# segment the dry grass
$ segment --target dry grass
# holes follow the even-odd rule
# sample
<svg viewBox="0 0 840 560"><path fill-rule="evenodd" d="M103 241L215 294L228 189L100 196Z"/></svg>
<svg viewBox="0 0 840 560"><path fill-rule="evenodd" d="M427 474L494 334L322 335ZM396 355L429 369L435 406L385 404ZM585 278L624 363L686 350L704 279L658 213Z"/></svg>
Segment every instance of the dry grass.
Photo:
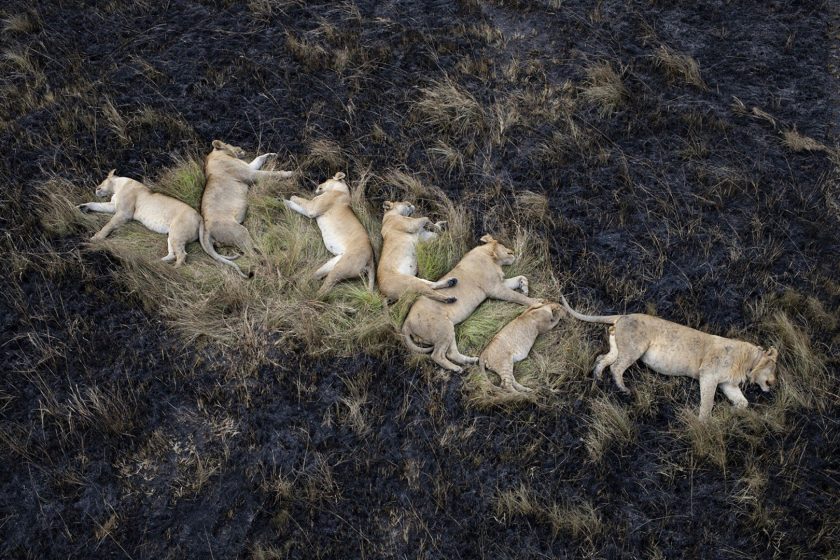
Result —
<svg viewBox="0 0 840 560"><path fill-rule="evenodd" d="M590 415L587 421L588 431L584 439L584 443L590 459L594 462L600 462L608 450L614 447L621 450L635 441L637 434L635 421L631 419L624 406L614 402L609 397L600 397L593 400L590 409Z"/></svg>
<svg viewBox="0 0 840 560"><path fill-rule="evenodd" d="M698 64L693 58L688 55L680 53L664 45L662 45L655 50L653 57L654 65L663 69L667 76L672 80L680 80L685 83L703 89L707 88L701 76Z"/></svg>
<svg viewBox="0 0 840 560"><path fill-rule="evenodd" d="M782 143L785 148L793 152L797 152L810 151L808 152L821 151L829 153L833 151L822 143L799 133L794 125L793 129L786 130L782 132Z"/></svg>
<svg viewBox="0 0 840 560"><path fill-rule="evenodd" d="M42 24L38 13L33 10L26 12L10 15L0 20L0 25L3 33L11 35L24 35L36 32L42 28Z"/></svg>
<svg viewBox="0 0 840 560"><path fill-rule="evenodd" d="M587 76L581 89L581 94L584 99L597 107L601 117L607 117L619 111L626 103L628 95L619 75L608 61L591 65L586 71Z"/></svg>
<svg viewBox="0 0 840 560"><path fill-rule="evenodd" d="M415 110L423 121L439 130L446 131L460 137L478 135L488 129L487 117L484 108L476 97L455 81L447 78L422 89L420 98L415 104Z"/></svg>
<svg viewBox="0 0 840 560"><path fill-rule="evenodd" d="M209 340L223 348L244 348L258 361L265 359L267 345L273 343L289 349L301 347L314 356L352 356L361 351L373 355L389 354L404 348L397 332L413 300L405 299L389 304L378 291L369 292L362 280L342 283L322 302L314 297L320 283L312 279L313 271L329 258L315 223L286 208L276 197L296 192L294 185L281 182L255 185L249 193L249 213L245 223L262 252L260 257L239 259L240 266L256 274L247 282L205 256L196 242L188 246L188 264L179 270L158 260L166 253L166 239L132 222L89 248L109 252L123 263L115 277L149 310L159 311L186 341ZM474 244L470 214L447 198L442 190L405 171L393 169L379 179L366 170L358 170L350 174L354 210L370 233L376 251L380 245L381 216L366 200L370 188L380 197L411 202L435 220L445 219L447 226L437 239L417 247L419 276L439 280ZM581 343L582 325L565 320L557 329L539 339L529 359L517 365L517 377L539 391L530 400L549 406L571 387L576 390L589 365L590 347ZM560 296L546 241L529 229L546 223L548 212L546 196L536 193L522 193L506 224L499 220L495 235L518 255L517 262L505 271L507 277L523 274L529 278L531 295L555 300ZM91 199L92 186L83 188L57 178L42 187L45 209L40 219L53 234L94 233L108 218L105 214L81 214L74 205ZM466 354L477 355L502 326L523 312L520 305L489 300L456 329L459 346ZM150 183L154 190L173 195L198 209L205 180L197 156L180 159ZM468 378L468 391L474 404L487 407L511 401L473 371ZM352 388L341 417L359 436L367 433L363 391ZM414 363L431 363L414 355Z"/></svg>
<svg viewBox="0 0 840 560"><path fill-rule="evenodd" d="M355 355L360 351L378 355L402 347L395 333L405 305L388 306L380 293L368 291L362 280L342 284L323 302L314 298L320 283L312 278L313 271L329 258L316 223L288 210L276 197L288 195L296 190L286 182L258 184L249 191L249 213L245 223L262 251L261 257L239 259L240 265L255 272L255 279L245 282L204 255L197 243L189 244L187 265L178 270L158 260L166 253L166 238L133 223L118 229L105 241L89 246L95 250L105 250L119 259L123 266L115 275L147 309L159 311L188 342L206 338L224 348L247 347L260 359L271 342L290 348L302 346L312 355ZM109 217L102 214L81 214L74 205L93 199L92 188L82 188L57 178L42 187L44 207L40 220L52 234L94 233ZM155 189L180 198L197 208L204 181L199 163L193 158L185 158L163 172L152 184ZM469 223L463 219L467 214L443 197L437 204L451 228L436 243L445 243L455 260L460 257ZM379 247L380 216L366 204L364 193L371 174L361 170L352 184L354 210L370 232L375 247Z"/></svg>
<svg viewBox="0 0 840 560"><path fill-rule="evenodd" d="M555 537L561 533L573 539L581 539L589 543L602 531L604 524L598 511L587 501L553 503L549 505L543 503L541 497L531 489L522 484L517 488L499 491L496 497L496 515L504 523L509 523L512 518L521 516L533 518L539 522L549 525Z"/></svg>

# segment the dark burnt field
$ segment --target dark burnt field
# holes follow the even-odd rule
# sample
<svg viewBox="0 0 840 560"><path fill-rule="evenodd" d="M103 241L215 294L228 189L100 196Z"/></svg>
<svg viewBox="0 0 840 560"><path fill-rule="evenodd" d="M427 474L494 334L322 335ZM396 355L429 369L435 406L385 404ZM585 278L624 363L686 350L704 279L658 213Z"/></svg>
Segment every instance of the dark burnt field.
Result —
<svg viewBox="0 0 840 560"><path fill-rule="evenodd" d="M254 0L250 2L12 2L0 6L0 259L0 557L262 558L461 557L831 558L840 555L840 153L838 145L838 11L830 3L765 1L653 2L585 1L313 2ZM519 400L496 399L473 374L448 375L405 351L396 332L407 302L390 305L358 286L318 303L309 276L324 254L314 225L293 220L272 197L306 193L338 171L346 171L357 211L376 238L383 200L411 199L427 214L450 221L449 263L422 254L421 273L441 272L488 231L517 248L536 297L566 297L580 309L601 313L646 312L710 332L779 348L779 387L771 394L746 386L750 409L734 410L720 392L710 421L698 423L699 384L634 366L626 375L631 397L586 376L604 343L603 329L566 320L519 366L537 396ZM87 241L106 219L75 212L112 168L197 204L203 184L199 165L217 137L254 153L278 152L277 168L297 170L294 182L253 188L248 225L266 250L263 260L243 260L257 275L245 282L212 262L193 244L183 273L162 264L164 238L129 225L98 245ZM486 304L483 323L464 323L458 342L474 354L520 308Z"/></svg>

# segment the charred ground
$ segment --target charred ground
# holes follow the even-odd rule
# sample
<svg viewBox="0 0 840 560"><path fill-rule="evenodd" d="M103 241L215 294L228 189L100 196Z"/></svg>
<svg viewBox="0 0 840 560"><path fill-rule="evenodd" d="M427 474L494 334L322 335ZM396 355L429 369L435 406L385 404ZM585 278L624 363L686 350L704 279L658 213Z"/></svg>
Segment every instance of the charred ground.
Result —
<svg viewBox="0 0 840 560"><path fill-rule="evenodd" d="M280 0L173 2L13 2L3 7L0 116L2 256L0 342L0 555L18 557L88 555L144 557L553 556L831 556L840 553L838 386L840 219L837 138L837 15L826 3L810 2L397 2L304 3ZM205 151L214 138L279 154L285 165L300 168L299 190L343 169L352 183L367 168L382 178L367 190L373 208L392 195L387 179L395 169L437 186L471 212L473 236L526 223L548 243L557 287L579 305L605 312L643 311L708 330L781 346L783 390L771 396L749 387L750 412L732 412L720 396L709 428L691 422L699 401L696 384L633 368L627 377L634 396L626 400L580 376L539 402L482 407L469 400L464 379L410 363L401 349L347 357L319 357L310 343L267 345L274 333L245 331L235 347L173 331L165 314L126 283L125 262L88 245L80 227L58 232L36 211L58 184L89 193L112 167L125 176L158 178L161 170ZM597 349L601 334L592 328L580 342Z"/></svg>

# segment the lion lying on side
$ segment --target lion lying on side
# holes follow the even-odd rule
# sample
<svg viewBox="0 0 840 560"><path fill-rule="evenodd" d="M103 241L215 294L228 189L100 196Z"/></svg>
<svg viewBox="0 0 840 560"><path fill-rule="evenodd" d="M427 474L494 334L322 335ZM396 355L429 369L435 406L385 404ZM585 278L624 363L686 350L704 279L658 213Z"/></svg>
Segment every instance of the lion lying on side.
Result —
<svg viewBox="0 0 840 560"><path fill-rule="evenodd" d="M425 230L425 226L432 223L428 217L416 218L409 217L416 208L407 202L396 202L386 201L383 206L385 211L381 229L383 240L382 251L377 272L380 291L388 298L396 300L408 292L419 293L439 302L454 303L458 299L435 291L443 288L456 286L457 279L453 277L438 282L434 282L416 277L417 271L416 245L419 240L426 241L436 238L437 233ZM438 231L445 222L437 222L434 226Z"/></svg>
<svg viewBox="0 0 840 560"><path fill-rule="evenodd" d="M538 336L551 330L558 324L562 314L560 304L543 301L526 309L522 314L507 325L498 333L494 337L480 355L478 364L482 374L487 378L486 369L490 369L499 375L501 389L514 393L519 392L533 392L530 388L522 385L517 382L513 374L514 364L523 360L527 357Z"/></svg>
<svg viewBox="0 0 840 560"><path fill-rule="evenodd" d="M200 234L204 232L204 223L199 213L187 204L172 197L159 193L153 193L145 184L129 178L116 176L113 169L103 182L96 188L97 197L111 197L110 202L104 203L93 202L77 205L82 212L102 212L115 214L105 226L91 238L95 240L102 240L113 231L131 221L136 220L152 231L168 235L168 254L161 259L166 263L175 260L175 266L180 266L185 262L186 256L185 245L198 239Z"/></svg>
<svg viewBox="0 0 840 560"><path fill-rule="evenodd" d="M653 370L666 375L691 377L700 381L701 400L699 416L701 420L708 417L713 406L715 391L718 386L736 407L746 407L748 403L738 385L746 379L757 384L767 393L777 383L775 374L778 351L772 347L766 351L752 344L705 333L655 317L643 314L604 316L588 316L575 312L561 295L562 303L571 315L583 321L609 324L609 352L597 358L593 375L598 380L605 367L610 366L615 384L623 392L629 392L623 381L623 372L639 359Z"/></svg>
<svg viewBox="0 0 840 560"><path fill-rule="evenodd" d="M315 219L322 235L325 246L335 257L329 260L313 274L316 279L326 278L318 293L318 297L322 296L340 281L359 277L363 272L367 272L369 289L373 291L375 280L374 252L367 231L352 210L349 188L344 181L345 173L339 172L331 179L319 185L315 192L315 197L309 201L295 195L284 201L289 208L305 216Z"/></svg>
<svg viewBox="0 0 840 560"><path fill-rule="evenodd" d="M447 304L423 296L412 305L402 328L403 339L410 350L422 353L431 353L431 358L442 367L457 372L463 371L455 362L462 364L476 364L479 358L466 356L459 352L456 343L454 326L467 319L487 297L513 302L528 306L540 303L539 301L528 297L528 280L523 275L505 280L501 266L512 264L516 260L513 252L499 243L491 235L486 235L480 240L485 243L475 248L465 255L455 268L445 276L459 278L456 286L440 290L448 296L458 297L458 302ZM412 338L422 343L432 344L433 348L424 348L417 345ZM522 294L513 291L518 288Z"/></svg>
<svg viewBox="0 0 840 560"><path fill-rule="evenodd" d="M254 243L250 233L242 224L246 216L248 187L261 178L289 179L293 174L289 171L260 171L266 159L277 154L271 153L262 155L247 163L241 159L246 154L241 148L227 144L215 139L212 143L214 150L206 157L205 170L206 183L201 203L201 211L205 225L205 232L200 238L203 249L217 261L232 267L243 277L247 277L232 260L239 257L225 257L215 252L214 245L218 244L235 246L249 255L253 253Z"/></svg>

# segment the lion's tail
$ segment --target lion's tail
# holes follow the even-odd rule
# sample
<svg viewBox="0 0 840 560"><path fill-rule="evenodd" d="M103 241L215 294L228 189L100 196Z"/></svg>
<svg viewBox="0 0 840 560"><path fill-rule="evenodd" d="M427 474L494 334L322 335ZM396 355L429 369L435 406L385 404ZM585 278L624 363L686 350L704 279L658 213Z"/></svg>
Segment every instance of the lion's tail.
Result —
<svg viewBox="0 0 840 560"><path fill-rule="evenodd" d="M368 283L368 287L370 291L374 290L376 279L376 268L373 256L371 256L370 260L367 266Z"/></svg>
<svg viewBox="0 0 840 560"><path fill-rule="evenodd" d="M206 229L203 218L199 225L199 241L202 248L209 256L218 262L225 264L234 268L241 277L248 278L235 263L216 252L210 237L210 233Z"/></svg>
<svg viewBox="0 0 840 560"><path fill-rule="evenodd" d="M561 299L562 303L569 314L578 319L583 321L590 322L611 324L615 324L622 315L600 316L592 316L580 314L571 308L562 294Z"/></svg>
<svg viewBox="0 0 840 560"><path fill-rule="evenodd" d="M428 354L433 351L433 347L424 348L417 345L414 342L411 338L411 334L406 320L402 328L402 333L404 342L409 349L415 352L419 353Z"/></svg>

